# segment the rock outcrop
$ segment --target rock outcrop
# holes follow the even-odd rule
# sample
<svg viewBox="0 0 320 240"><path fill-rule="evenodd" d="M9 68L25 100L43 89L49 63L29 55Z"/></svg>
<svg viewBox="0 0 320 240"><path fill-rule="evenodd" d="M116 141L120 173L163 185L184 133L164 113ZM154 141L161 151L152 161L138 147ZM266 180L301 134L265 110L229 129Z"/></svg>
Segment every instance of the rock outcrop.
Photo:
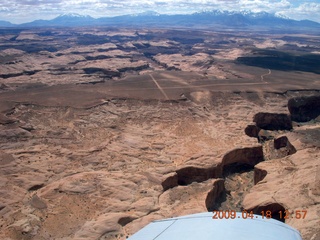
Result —
<svg viewBox="0 0 320 240"><path fill-rule="evenodd" d="M260 162L264 160L263 150L261 145L259 146L245 148L241 148L232 150L225 154L222 160L222 164L225 169L228 165L234 164L238 164L239 165L244 164L252 166L254 166Z"/></svg>
<svg viewBox="0 0 320 240"><path fill-rule="evenodd" d="M254 171L254 184L256 184L264 179L267 175L267 171L263 169L258 167L259 166L255 166Z"/></svg>
<svg viewBox="0 0 320 240"><path fill-rule="evenodd" d="M276 136L273 141L265 142L265 151L264 156L265 154L266 159L276 159L285 157L296 153L297 152L296 148L292 145L287 136L281 135L277 136Z"/></svg>
<svg viewBox="0 0 320 240"><path fill-rule="evenodd" d="M179 185L178 182L178 176L176 172L172 173L170 173L164 176L164 179L161 184L163 188L164 192L165 191L171 188L175 187Z"/></svg>
<svg viewBox="0 0 320 240"><path fill-rule="evenodd" d="M291 130L292 128L292 123L290 118L287 114L269 113L261 112L256 114L255 115L253 120L256 124L256 126L262 129L269 130Z"/></svg>
<svg viewBox="0 0 320 240"><path fill-rule="evenodd" d="M320 222L319 217L320 187L320 161L319 150L310 143L306 146L300 146L298 150L295 154L282 158L261 162L255 168L255 180L256 184L245 197L243 203L244 208L261 214L261 211L271 211L271 216L285 222L301 231L303 238L307 240L320 238L319 231L313 226L319 226ZM305 138L312 138L313 141L318 141L316 136L302 135L298 131L292 133L292 138L299 139L298 143ZM288 209L289 215L289 219L284 218L285 214L279 215L279 211L283 212ZM303 219L300 215L302 211L306 211L306 215Z"/></svg>
<svg viewBox="0 0 320 240"><path fill-rule="evenodd" d="M247 207L257 212L271 208L273 212L285 208L291 211L304 207L311 213L310 222L299 225L292 222L306 236L314 236L317 223L319 181L314 181L317 164L320 132L316 121L296 127L290 132L262 130L271 134L274 140L257 143L256 139L246 136L243 131L252 120L254 113L264 111L281 112L287 100L280 102L278 97L270 94L267 99L275 102L271 105L252 105L238 94L226 93L198 94L198 101L160 101L119 98L103 99L104 95L94 92L91 85L86 87L95 94L93 99L84 94L72 101L63 93L57 97L53 91L47 99L36 94L20 95L10 113L10 118L18 120L14 123L0 125L1 144L0 159L0 211L1 239L42 239L59 238L123 240L153 220L212 210L238 210ZM275 153L286 152L286 156L270 157L269 148ZM288 155L291 146L297 150L296 154ZM17 103L23 99L24 104ZM288 204L289 200L295 204Z"/></svg>
<svg viewBox="0 0 320 240"><path fill-rule="evenodd" d="M218 167L201 168L193 167L188 167L177 170L178 184L181 185L188 185L193 182L202 182L207 180L211 178L219 178L221 175L221 170L220 166L216 166Z"/></svg>
<svg viewBox="0 0 320 240"><path fill-rule="evenodd" d="M320 96L305 96L301 97L297 97L293 98L288 101L288 108L291 115L291 119L294 121L301 122L306 122L311 120L314 119L320 115Z"/></svg>
<svg viewBox="0 0 320 240"><path fill-rule="evenodd" d="M258 138L259 134L260 128L255 125L251 124L249 125L245 128L245 134L250 137L253 137Z"/></svg>
<svg viewBox="0 0 320 240"><path fill-rule="evenodd" d="M295 148L290 142L286 136L281 136L274 139L274 148L277 149L277 150L286 148L288 155L291 155L297 152Z"/></svg>
<svg viewBox="0 0 320 240"><path fill-rule="evenodd" d="M208 192L205 202L207 210L210 211L218 210L220 206L219 207L220 200L219 202L219 198L221 198L223 193L225 190L224 180L220 179L216 181L215 181L212 189Z"/></svg>

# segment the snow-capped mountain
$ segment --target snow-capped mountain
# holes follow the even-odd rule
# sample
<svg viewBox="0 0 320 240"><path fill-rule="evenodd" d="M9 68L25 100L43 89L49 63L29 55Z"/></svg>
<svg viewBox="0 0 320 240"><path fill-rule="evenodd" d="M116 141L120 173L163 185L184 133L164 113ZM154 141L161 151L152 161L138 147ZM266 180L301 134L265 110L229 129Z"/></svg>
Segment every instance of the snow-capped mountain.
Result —
<svg viewBox="0 0 320 240"><path fill-rule="evenodd" d="M149 11L139 14L118 16L116 17L107 17L95 19L88 15L82 15L75 13L71 13L63 14L51 20L37 20L33 22L24 24L17 26L30 27L64 27L87 26L118 26L135 27L139 26L146 27L166 27L170 26L185 27L213 27L250 28L255 27L267 29L276 29L293 30L303 28L313 28L320 29L320 23L309 21L296 21L279 14L264 12L238 11L212 10L214 11L204 11L191 14L164 15L153 11ZM9 26L7 22L5 27Z"/></svg>
<svg viewBox="0 0 320 240"><path fill-rule="evenodd" d="M94 19L90 16L88 15L83 15L75 13L64 13L66 14L62 14L55 18L56 19L79 19L77 20L82 19Z"/></svg>
<svg viewBox="0 0 320 240"><path fill-rule="evenodd" d="M75 13L66 13L68 14L63 14L50 21L54 24L62 25L64 24L81 25L86 25L94 22L95 19L88 15L82 15Z"/></svg>
<svg viewBox="0 0 320 240"><path fill-rule="evenodd" d="M162 15L155 11L146 11L141 13L135 14L130 15L132 16L136 16L134 17L141 16L158 16Z"/></svg>
<svg viewBox="0 0 320 240"><path fill-rule="evenodd" d="M314 27L316 23L320 27L320 23L311 22L314 24L309 24L305 21L296 21L278 13L270 13L263 11L259 12L255 12L246 10L240 11L230 11L215 10L211 11L206 11L198 12L191 15L198 18L198 22L207 23L212 22L216 24L219 24L231 27L240 27L259 26L267 28L281 28L310 27Z"/></svg>
<svg viewBox="0 0 320 240"><path fill-rule="evenodd" d="M83 15L76 13L65 13L58 16L61 17L69 17L82 18L86 18L91 16L87 15Z"/></svg>
<svg viewBox="0 0 320 240"><path fill-rule="evenodd" d="M280 13L275 13L275 15L276 17L285 19L292 20L292 19L287 16L284 15Z"/></svg>
<svg viewBox="0 0 320 240"><path fill-rule="evenodd" d="M254 18L269 17L273 17L285 19L291 19L286 16L280 13L270 13L263 11L256 12L248 10L235 11L219 10L208 10L210 11L206 11L196 12L192 14L195 15L205 15L220 16L224 16L241 15L245 17Z"/></svg>

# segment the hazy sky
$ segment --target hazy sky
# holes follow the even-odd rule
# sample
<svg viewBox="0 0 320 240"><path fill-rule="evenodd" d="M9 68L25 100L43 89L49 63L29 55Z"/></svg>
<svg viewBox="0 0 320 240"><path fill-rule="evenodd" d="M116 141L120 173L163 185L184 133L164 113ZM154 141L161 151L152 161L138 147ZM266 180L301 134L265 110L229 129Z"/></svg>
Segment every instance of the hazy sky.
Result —
<svg viewBox="0 0 320 240"><path fill-rule="evenodd" d="M0 5L0 20L6 20L15 23L19 23L32 21L36 19L51 19L63 13L77 13L87 15L94 17L113 16L127 14L132 14L150 10L168 14L177 13L190 13L198 11L218 9L227 10L240 10L265 11L275 13L280 13L291 18L299 20L304 19L308 19L320 22L320 0L230 0L158 0L154 1L148 0L1 0Z"/></svg>

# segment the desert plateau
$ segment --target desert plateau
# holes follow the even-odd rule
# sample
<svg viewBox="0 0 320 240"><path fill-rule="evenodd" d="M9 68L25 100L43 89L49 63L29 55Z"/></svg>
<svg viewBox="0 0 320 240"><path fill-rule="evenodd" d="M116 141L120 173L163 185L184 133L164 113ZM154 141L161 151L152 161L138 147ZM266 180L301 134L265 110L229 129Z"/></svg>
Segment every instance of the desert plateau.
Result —
<svg viewBox="0 0 320 240"><path fill-rule="evenodd" d="M304 240L320 240L320 37L318 33L280 32L225 29L214 29L121 27L60 27L34 28L0 28L0 239L7 240L91 239L124 240L154 220L217 210L251 211L259 215L263 211L270 211L273 217L299 230ZM287 211L288 217L281 215Z"/></svg>

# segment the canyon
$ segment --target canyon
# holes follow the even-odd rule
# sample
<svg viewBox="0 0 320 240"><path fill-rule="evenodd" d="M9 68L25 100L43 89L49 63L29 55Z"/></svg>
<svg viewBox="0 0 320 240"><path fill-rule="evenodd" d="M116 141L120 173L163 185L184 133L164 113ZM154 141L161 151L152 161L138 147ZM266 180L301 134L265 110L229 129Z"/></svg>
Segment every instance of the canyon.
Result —
<svg viewBox="0 0 320 240"><path fill-rule="evenodd" d="M0 139L0 216L0 239L125 239L152 221L195 213L218 210L252 211L258 214L270 210L273 217L299 230L304 240L315 240L319 238L320 194L320 119L319 114L320 90L317 63L312 66L288 69L288 55L284 55L283 70L260 59L267 66L263 68L247 60L250 56L270 59L268 54L284 51L304 59L313 59L319 55L304 55L304 51L315 52L320 39L316 36L294 36L284 43L288 36L272 35L272 42L269 34L261 33L254 38L247 38L246 33L169 30L93 29L50 29L46 31L35 29L31 30L13 30L1 36ZM283 219L278 211L290 211L290 219ZM297 217L297 211L307 211L305 218ZM297 53L301 44L305 44L303 50Z"/></svg>

